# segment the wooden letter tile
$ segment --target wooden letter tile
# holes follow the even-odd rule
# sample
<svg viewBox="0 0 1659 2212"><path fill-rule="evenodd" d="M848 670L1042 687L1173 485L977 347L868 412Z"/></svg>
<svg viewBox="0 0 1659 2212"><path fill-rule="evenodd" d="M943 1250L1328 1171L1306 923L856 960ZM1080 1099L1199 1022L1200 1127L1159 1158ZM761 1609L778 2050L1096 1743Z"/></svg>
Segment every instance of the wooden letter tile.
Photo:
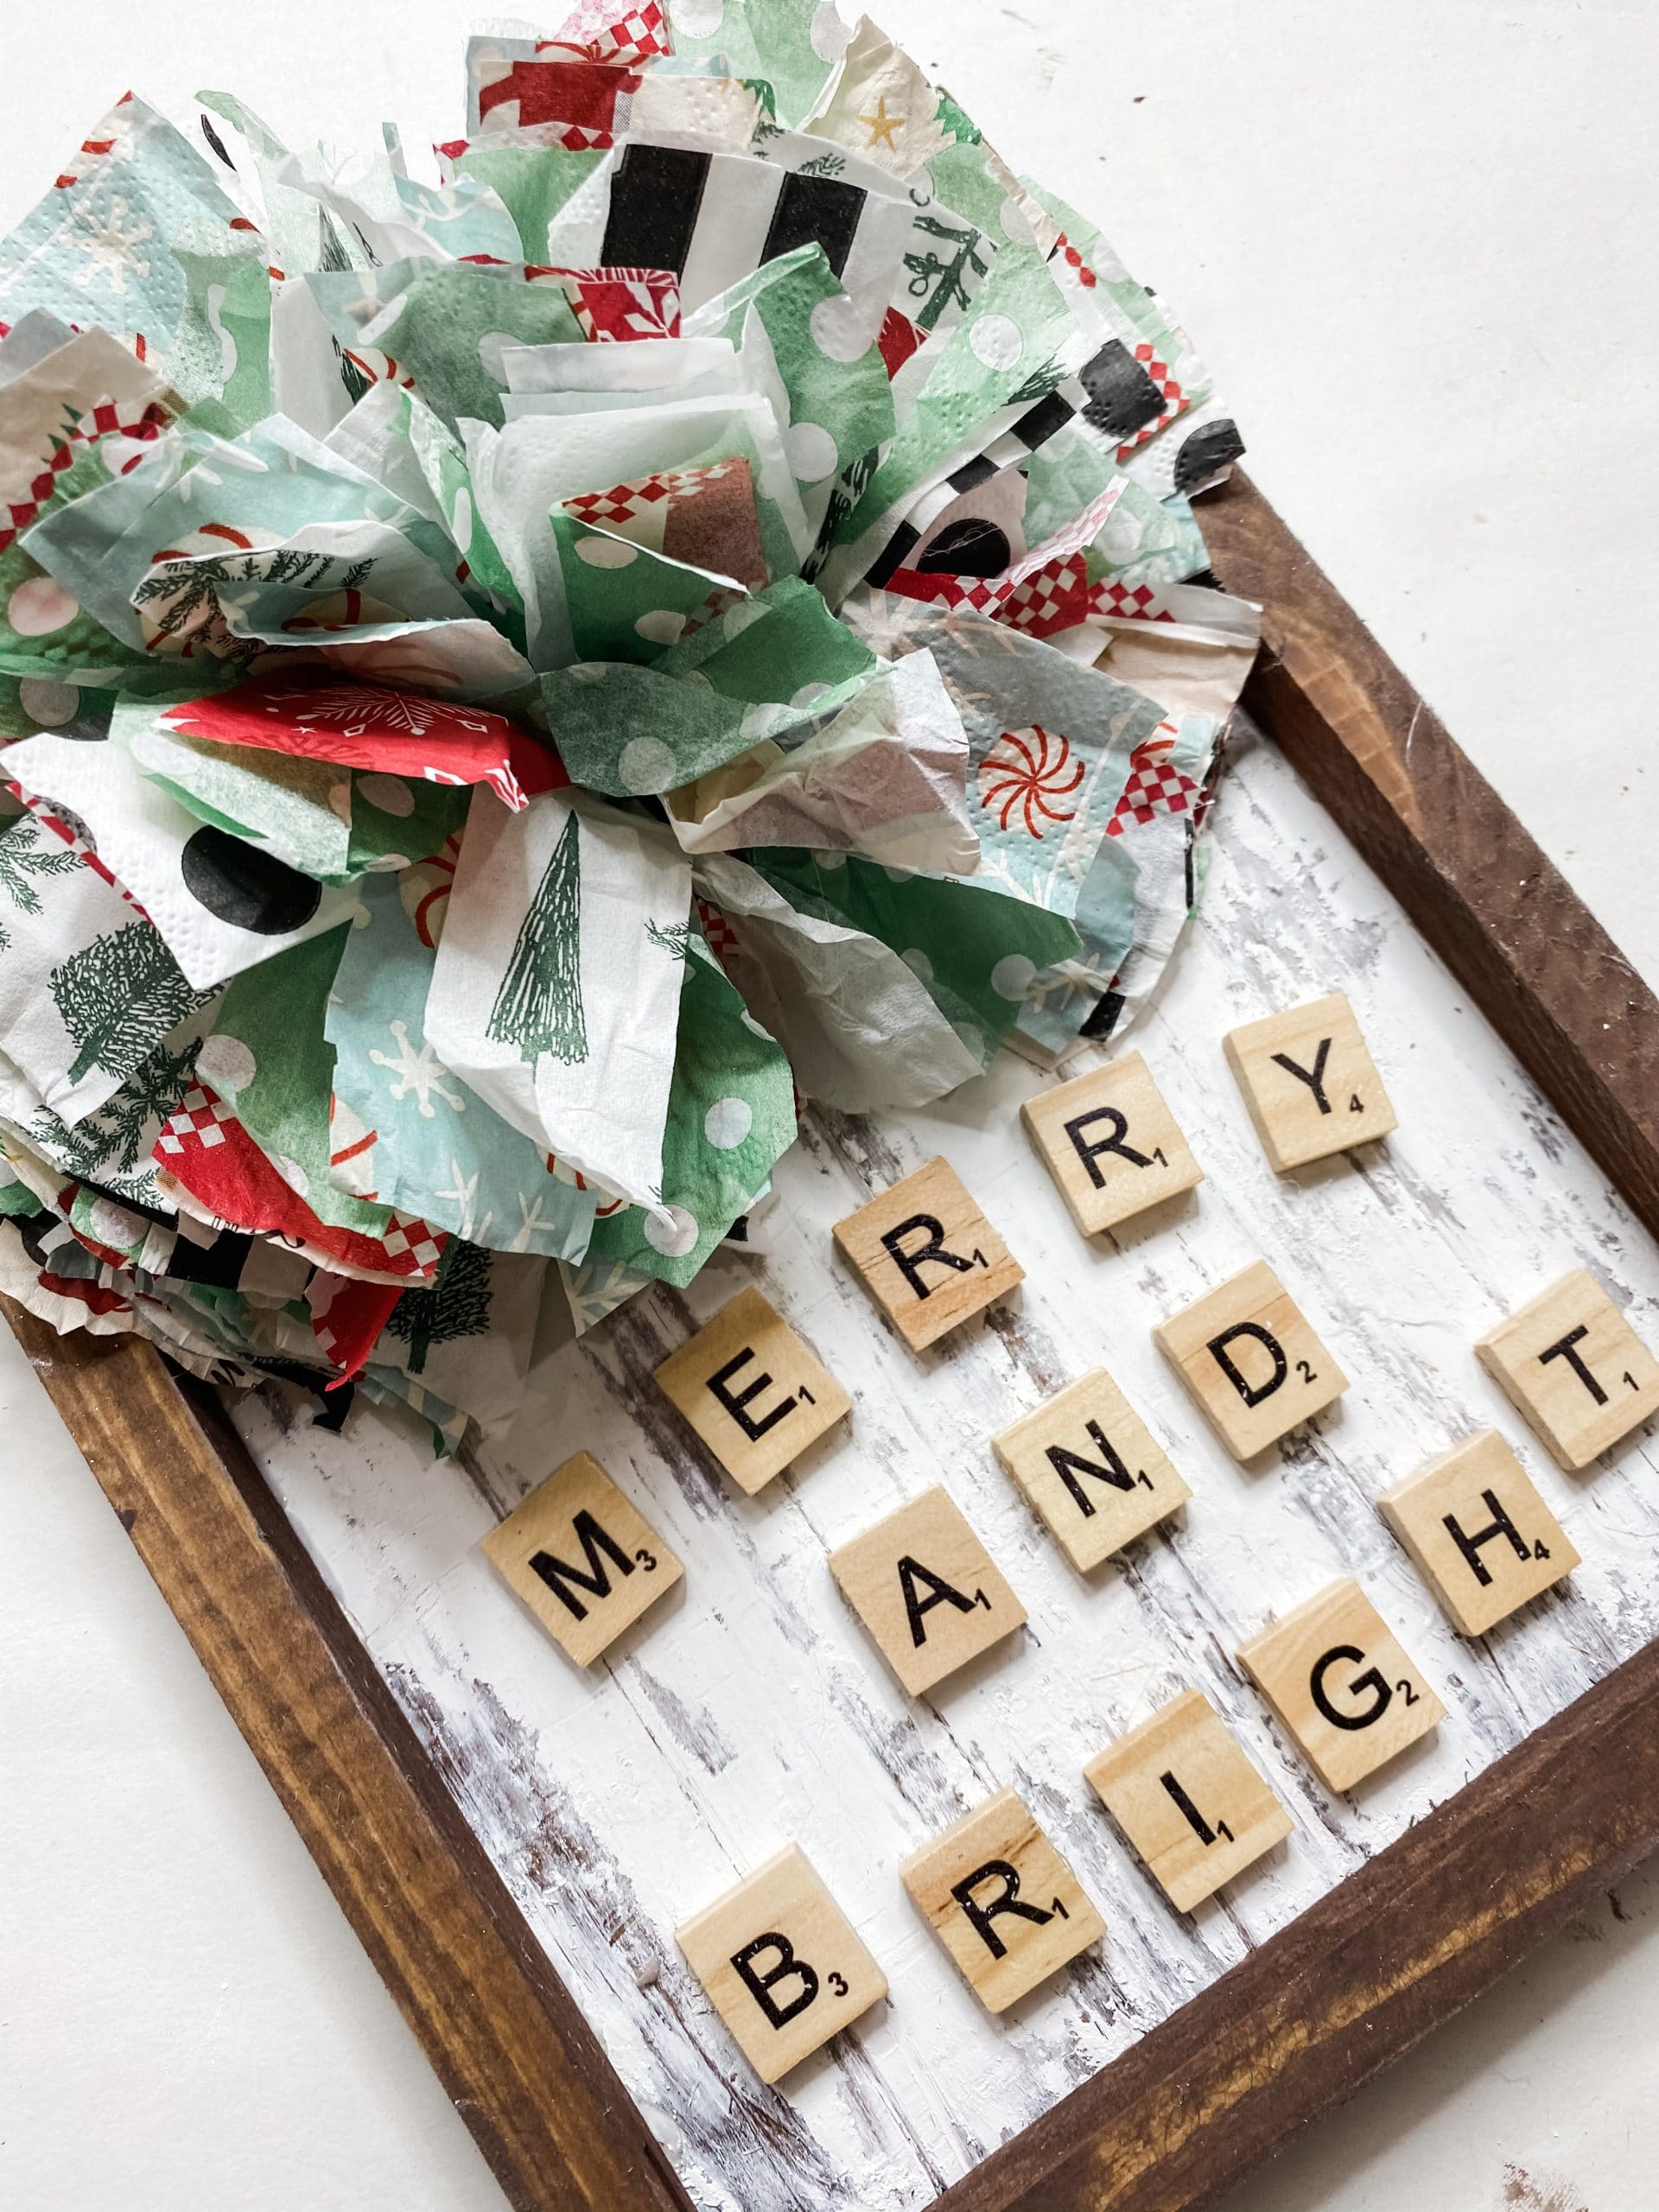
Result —
<svg viewBox="0 0 1659 2212"><path fill-rule="evenodd" d="M995 1452L1078 1569L1088 1571L1174 1511L1192 1493L1109 1375L1098 1369L1063 1390L991 1440Z"/></svg>
<svg viewBox="0 0 1659 2212"><path fill-rule="evenodd" d="M1207 1696L1187 1689L1096 1757L1084 1771L1127 1840L1178 1910L1188 1912L1290 1834L1293 1825L1289 1815L1239 1745Z"/></svg>
<svg viewBox="0 0 1659 2212"><path fill-rule="evenodd" d="M1154 1330L1154 1338L1226 1446L1241 1462L1249 1459L1331 1404L1348 1388L1347 1378L1267 1264L1259 1261Z"/></svg>
<svg viewBox="0 0 1659 2212"><path fill-rule="evenodd" d="M1105 1923L1016 1790L1006 1788L905 1861L900 1874L912 1898L983 2004L994 2013L1003 2011L1103 1936Z"/></svg>
<svg viewBox="0 0 1659 2212"><path fill-rule="evenodd" d="M1023 1271L944 1160L937 1157L835 1226L833 1236L912 1349L923 1350L1023 1281Z"/></svg>
<svg viewBox="0 0 1659 2212"><path fill-rule="evenodd" d="M1389 1134L1398 1123L1346 997L1338 993L1235 1029L1224 1040L1224 1050L1271 1166L1280 1173Z"/></svg>
<svg viewBox="0 0 1659 2212"><path fill-rule="evenodd" d="M1439 1457L1379 1499L1380 1510L1437 1595L1453 1624L1465 1636L1478 1637L1580 1565L1580 1556L1502 1435L1489 1427Z"/></svg>
<svg viewBox="0 0 1659 2212"><path fill-rule="evenodd" d="M1025 1624L1026 1611L961 1512L942 1487L934 1486L829 1555L834 1576L905 1689L918 1696Z"/></svg>
<svg viewBox="0 0 1659 2212"><path fill-rule="evenodd" d="M1347 1790L1436 1726L1446 1712L1357 1583L1344 1579L1331 1585L1241 1648L1237 1656L1329 1789Z"/></svg>
<svg viewBox="0 0 1659 2212"><path fill-rule="evenodd" d="M1499 1325L1475 1345L1478 1355L1561 1466L1569 1471L1581 1469L1659 1411L1659 1364L1587 1268L1575 1270Z"/></svg>
<svg viewBox="0 0 1659 2212"><path fill-rule="evenodd" d="M757 1289L747 1287L655 1370L655 1380L739 1487L753 1495L850 1410L850 1399L808 1347Z"/></svg>
<svg viewBox="0 0 1659 2212"><path fill-rule="evenodd" d="M763 2082L772 2084L888 1993L885 1976L798 1847L791 1845L676 1931L676 1941L743 2052Z"/></svg>
<svg viewBox="0 0 1659 2212"><path fill-rule="evenodd" d="M552 1637L578 1665L588 1667L683 1575L682 1563L588 1453L579 1452L556 1469L514 1511L483 1540L484 1553Z"/></svg>
<svg viewBox="0 0 1659 2212"><path fill-rule="evenodd" d="M1197 1185L1205 1178L1139 1052L1130 1052L1101 1067L1027 1100L1021 1109L1022 1118L1079 1229L1087 1236L1097 1233Z"/></svg>

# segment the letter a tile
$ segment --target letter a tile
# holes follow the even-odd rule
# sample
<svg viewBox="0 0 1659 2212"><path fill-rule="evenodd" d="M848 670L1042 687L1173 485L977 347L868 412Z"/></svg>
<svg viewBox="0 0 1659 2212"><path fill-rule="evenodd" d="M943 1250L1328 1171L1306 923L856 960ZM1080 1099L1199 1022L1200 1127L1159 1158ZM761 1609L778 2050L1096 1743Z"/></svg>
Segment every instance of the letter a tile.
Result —
<svg viewBox="0 0 1659 2212"><path fill-rule="evenodd" d="M1330 1790L1345 1791L1434 1728L1446 1714L1443 1707L1356 1581L1337 1580L1239 1649L1238 1657Z"/></svg>
<svg viewBox="0 0 1659 2212"><path fill-rule="evenodd" d="M906 1690L918 1696L1025 1624L1026 1611L964 1517L943 1488L935 1485L829 1555L830 1571Z"/></svg>
<svg viewBox="0 0 1659 2212"><path fill-rule="evenodd" d="M1016 1791L1006 1788L905 1861L900 1873L910 1895L982 2003L993 2012L1001 2012L1103 1936L1105 1925L1095 1906Z"/></svg>
<svg viewBox="0 0 1659 2212"><path fill-rule="evenodd" d="M1080 1231L1095 1235L1200 1183L1205 1176L1139 1052L1130 1052L1100 1067L1025 1101L1020 1115Z"/></svg>
<svg viewBox="0 0 1659 2212"><path fill-rule="evenodd" d="M1348 1388L1347 1378L1266 1262L1258 1262L1154 1329L1154 1341L1179 1373L1192 1397L1235 1459L1246 1461L1330 1405Z"/></svg>
<svg viewBox="0 0 1659 2212"><path fill-rule="evenodd" d="M1107 1372L1098 1369L1066 1388L991 1440L998 1459L1020 1484L1074 1564L1085 1573L1173 1512L1189 1499L1191 1491Z"/></svg>
<svg viewBox="0 0 1659 2212"><path fill-rule="evenodd" d="M1098 1755L1084 1771L1125 1837L1178 1910L1189 1912L1289 1834L1293 1825L1288 1815L1203 1693L1189 1688Z"/></svg>
<svg viewBox="0 0 1659 2212"><path fill-rule="evenodd" d="M1269 1162L1279 1173L1388 1135L1398 1123L1346 997L1338 993L1232 1030L1223 1046Z"/></svg>
<svg viewBox="0 0 1659 2212"><path fill-rule="evenodd" d="M1499 1325L1475 1345L1478 1356L1565 1471L1580 1471L1659 1411L1659 1364L1588 1269L1576 1269Z"/></svg>
<svg viewBox="0 0 1659 2212"><path fill-rule="evenodd" d="M741 1490L753 1495L850 1410L850 1400L808 1347L757 1289L746 1287L655 1370L655 1380Z"/></svg>
<svg viewBox="0 0 1659 2212"><path fill-rule="evenodd" d="M1580 1565L1580 1556L1511 1449L1497 1431L1488 1428L1441 1455L1378 1500L1380 1510L1437 1595L1452 1622L1465 1636L1478 1637Z"/></svg>
<svg viewBox="0 0 1659 2212"><path fill-rule="evenodd" d="M763 2082L772 2084L887 1994L887 1979L798 1847L791 1845L676 1931L676 1941L744 2054Z"/></svg>
<svg viewBox="0 0 1659 2212"><path fill-rule="evenodd" d="M579 1666L588 1667L683 1575L682 1563L589 1454L581 1452L563 1464L484 1540L481 1548L554 1639Z"/></svg>
<svg viewBox="0 0 1659 2212"><path fill-rule="evenodd" d="M944 1158L936 1158L834 1226L834 1238L912 1350L924 1350L1023 1281L1023 1271Z"/></svg>

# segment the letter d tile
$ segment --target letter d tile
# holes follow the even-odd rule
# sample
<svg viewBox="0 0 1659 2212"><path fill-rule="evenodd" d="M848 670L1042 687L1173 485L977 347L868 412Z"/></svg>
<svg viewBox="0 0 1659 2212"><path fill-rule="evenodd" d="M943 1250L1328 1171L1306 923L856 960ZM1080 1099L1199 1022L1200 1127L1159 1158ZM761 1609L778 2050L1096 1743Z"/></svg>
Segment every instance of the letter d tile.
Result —
<svg viewBox="0 0 1659 2212"><path fill-rule="evenodd" d="M1229 1451L1243 1463L1334 1402L1348 1386L1346 1376L1268 1266L1259 1261L1154 1330L1154 1339Z"/></svg>

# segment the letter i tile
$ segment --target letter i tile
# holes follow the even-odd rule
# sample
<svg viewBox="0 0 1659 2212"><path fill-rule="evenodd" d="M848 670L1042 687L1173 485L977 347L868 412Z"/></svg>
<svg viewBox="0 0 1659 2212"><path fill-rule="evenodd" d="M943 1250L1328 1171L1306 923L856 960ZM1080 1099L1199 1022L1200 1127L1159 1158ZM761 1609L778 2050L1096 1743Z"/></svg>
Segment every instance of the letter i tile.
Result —
<svg viewBox="0 0 1659 2212"><path fill-rule="evenodd" d="M833 1237L912 1350L925 1349L1022 1281L1024 1272L944 1159L936 1158L834 1226Z"/></svg>
<svg viewBox="0 0 1659 2212"><path fill-rule="evenodd" d="M911 1897L982 2003L993 2012L1001 2012L1102 1937L1106 1930L1100 1914L1016 1790L1006 1788L913 1854L899 1870Z"/></svg>
<svg viewBox="0 0 1659 2212"><path fill-rule="evenodd" d="M741 2050L764 2082L773 2083L888 1993L885 1976L798 1847L791 1844L676 1930L676 1941Z"/></svg>
<svg viewBox="0 0 1659 2212"><path fill-rule="evenodd" d="M1259 1261L1154 1329L1154 1341L1175 1367L1192 1397L1234 1458L1245 1462L1332 1403L1349 1387L1346 1376L1268 1265Z"/></svg>

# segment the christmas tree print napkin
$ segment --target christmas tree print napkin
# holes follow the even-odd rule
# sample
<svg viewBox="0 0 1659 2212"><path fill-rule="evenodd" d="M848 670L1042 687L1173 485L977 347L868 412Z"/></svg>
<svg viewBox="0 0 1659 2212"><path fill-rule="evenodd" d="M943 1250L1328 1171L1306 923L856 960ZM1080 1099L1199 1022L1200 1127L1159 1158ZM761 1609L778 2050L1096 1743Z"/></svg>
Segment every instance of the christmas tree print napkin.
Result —
<svg viewBox="0 0 1659 2212"><path fill-rule="evenodd" d="M967 1084L1005 1046L1046 1061L1124 1026L1165 967L1204 878L1203 832L1227 721L1255 643L1255 611L1205 585L1201 498L1242 449L1209 372L1165 302L1122 264L1095 226L1010 162L918 60L825 0L586 0L563 21L473 39L435 181L415 175L391 126L363 153L288 145L238 97L212 92L188 135L131 96L100 120L0 257L0 1287L60 1327L142 1334L214 1380L297 1385L336 1426L358 1393L410 1407L442 1451L511 1420L531 1357L729 1253L737 1266L787 1192L799 1112L905 1110Z"/></svg>

